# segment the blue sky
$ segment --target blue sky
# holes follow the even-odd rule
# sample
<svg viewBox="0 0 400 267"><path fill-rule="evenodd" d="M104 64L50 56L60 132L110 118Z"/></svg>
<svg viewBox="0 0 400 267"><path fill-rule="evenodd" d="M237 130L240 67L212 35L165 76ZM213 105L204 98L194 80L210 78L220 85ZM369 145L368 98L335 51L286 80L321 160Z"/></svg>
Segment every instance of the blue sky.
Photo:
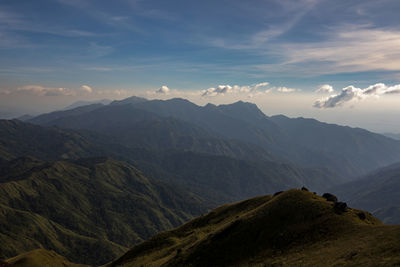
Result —
<svg viewBox="0 0 400 267"><path fill-rule="evenodd" d="M222 85L255 86L262 83L270 83L263 90L283 93L311 94L323 85L331 85L335 91L326 93L325 98L342 94L341 89L351 85L361 90L382 82L390 92L395 92L400 79L400 1L396 0L350 0L263 0L238 1L234 0L195 1L127 0L106 1L92 0L1 0L0 5L0 88L3 108L17 109L29 102L33 110L40 110L35 105L43 107L43 102L52 102L50 109L76 98L96 99L104 96L111 98L157 90L163 85L169 87L169 96L202 91ZM349 100L361 102L367 95L360 91ZM356 91L351 89L345 92L347 98ZM349 106L347 100L337 106ZM317 100L310 99L309 108ZM87 91L81 86L88 86L92 92ZM386 91L375 96L382 98ZM35 94L41 97L30 101ZM29 95L22 100L22 93ZM320 109L315 104L312 110Z"/></svg>

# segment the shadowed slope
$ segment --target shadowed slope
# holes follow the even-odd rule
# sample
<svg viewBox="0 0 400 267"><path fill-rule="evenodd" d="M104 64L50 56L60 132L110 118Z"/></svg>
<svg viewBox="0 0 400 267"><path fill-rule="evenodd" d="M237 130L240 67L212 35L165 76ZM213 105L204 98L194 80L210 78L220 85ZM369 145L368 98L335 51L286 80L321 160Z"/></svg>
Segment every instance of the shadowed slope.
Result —
<svg viewBox="0 0 400 267"><path fill-rule="evenodd" d="M114 262L110 266L173 266L224 266L239 265L248 266L270 264L285 265L283 264L313 266L357 264L369 265L378 264L394 264L400 262L400 245L398 241L400 234L400 227L383 226L376 218L365 212L353 209L348 209L344 213L334 209L334 203L307 191L295 190L290 190L273 197L269 196L260 197L233 204L223 206L174 230L161 233L135 247L119 259Z"/></svg>
<svg viewBox="0 0 400 267"><path fill-rule="evenodd" d="M395 224L400 224L400 164L398 163L387 167L379 169L355 181L331 188L330 190L355 207L369 211L386 223Z"/></svg>
<svg viewBox="0 0 400 267"><path fill-rule="evenodd" d="M176 187L144 176L136 169L128 164L105 158L91 158L72 161L43 162L30 157L10 161L11 166L20 166L21 171L13 174L1 173L0 178L0 257L10 257L22 252L41 247L54 250L72 261L93 264L102 264L111 260L125 251L129 247L156 233L179 225L207 209L206 202L199 198Z"/></svg>
<svg viewBox="0 0 400 267"><path fill-rule="evenodd" d="M104 150L95 144L88 142L85 138L78 134L71 131L65 131L55 128L39 126L15 120L0 120L0 158L8 160L25 155L31 155L41 159L49 160L62 159L66 159L104 155Z"/></svg>
<svg viewBox="0 0 400 267"><path fill-rule="evenodd" d="M84 267L88 265L75 264L70 262L66 259L53 251L50 251L42 249L37 249L32 251L27 252L7 260L6 262L10 264L15 267L41 267L45 266L58 267Z"/></svg>
<svg viewBox="0 0 400 267"><path fill-rule="evenodd" d="M129 162L144 172L146 176L160 179L182 185L186 189L214 202L221 204L290 188L305 186L320 191L327 187L338 183L335 176L323 170L302 168L289 163L276 162L269 160L267 154L253 145L248 145L239 141L221 139L193 125L172 119L162 119L151 113L133 109L128 105L107 106L80 116L91 124L82 123L82 127L87 127L116 134L111 136L105 133L96 133L87 131L79 133L74 130L62 130L58 128L41 126L15 121L0 121L0 158L3 153L5 159L11 159L28 154L43 160L76 159L83 157L105 156ZM8 175L12 172L21 171L17 165L20 160L13 165L8 164L9 171L4 171ZM69 122L80 126L82 121L67 116ZM3 168L0 159L0 170Z"/></svg>

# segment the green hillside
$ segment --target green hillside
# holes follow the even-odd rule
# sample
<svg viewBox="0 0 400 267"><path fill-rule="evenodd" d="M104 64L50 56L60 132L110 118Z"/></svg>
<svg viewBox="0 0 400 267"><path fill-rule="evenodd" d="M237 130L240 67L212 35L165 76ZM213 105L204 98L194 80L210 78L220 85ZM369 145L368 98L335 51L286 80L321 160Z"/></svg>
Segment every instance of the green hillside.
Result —
<svg viewBox="0 0 400 267"><path fill-rule="evenodd" d="M42 249L37 249L22 254L15 257L11 258L6 261L10 266L17 267L76 267L84 267L88 265L76 264L72 263L63 257L53 251L50 251Z"/></svg>
<svg viewBox="0 0 400 267"><path fill-rule="evenodd" d="M370 214L360 210L340 208L338 204L328 201L324 198L307 191L297 190L290 190L274 196L259 197L236 203L223 206L214 210L208 214L199 217L174 230L163 232L136 246L109 266L270 266L392 266L400 264L400 226L385 226Z"/></svg>
<svg viewBox="0 0 400 267"><path fill-rule="evenodd" d="M67 159L85 157L90 157L104 155L104 150L97 145L90 142L79 134L71 131L65 131L60 129L48 127L43 127L15 120L0 120L0 158L8 160L25 155L31 155L41 159L49 160L53 161L57 159Z"/></svg>
<svg viewBox="0 0 400 267"><path fill-rule="evenodd" d="M157 180L147 178L129 164L105 158L93 158L70 161L45 162L29 157L23 157L8 162L8 169L6 162L2 161L3 171L0 175L0 258L8 258L29 250L41 247L53 250L74 262L90 264L103 264L121 254L128 248L160 231L172 228L207 210L208 206L205 201L196 196L181 190L176 186L166 184ZM15 166L20 166L17 172ZM15 172L9 172L10 168Z"/></svg>

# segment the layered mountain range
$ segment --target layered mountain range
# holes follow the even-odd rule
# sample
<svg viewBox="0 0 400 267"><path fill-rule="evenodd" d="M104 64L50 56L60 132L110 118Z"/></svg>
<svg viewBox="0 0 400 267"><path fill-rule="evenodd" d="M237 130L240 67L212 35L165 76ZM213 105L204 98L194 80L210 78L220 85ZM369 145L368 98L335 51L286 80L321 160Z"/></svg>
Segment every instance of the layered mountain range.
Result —
<svg viewBox="0 0 400 267"><path fill-rule="evenodd" d="M398 223L400 202L395 193L400 170L397 165L387 166L400 161L400 141L361 129L323 123L312 119L290 118L281 115L268 117L255 104L239 102L228 105L214 105L198 106L184 99L154 100L133 97L107 104L95 103L41 115L25 120L0 120L0 244L0 258L9 258L33 249L42 248L31 255L50 255L46 250L52 250L74 262L95 265L104 264L123 254L131 247L160 232L177 226L222 204L293 188L306 187L320 194L329 189L354 207L369 210L385 222ZM191 262L183 259L182 264Z"/></svg>

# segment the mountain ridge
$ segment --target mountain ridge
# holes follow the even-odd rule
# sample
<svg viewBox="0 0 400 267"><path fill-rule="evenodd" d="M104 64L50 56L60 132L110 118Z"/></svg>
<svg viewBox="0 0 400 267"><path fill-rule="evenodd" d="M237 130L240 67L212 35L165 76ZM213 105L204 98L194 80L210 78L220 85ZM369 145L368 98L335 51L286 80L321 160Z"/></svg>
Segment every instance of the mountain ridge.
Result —
<svg viewBox="0 0 400 267"><path fill-rule="evenodd" d="M292 189L278 194L258 197L220 207L187 223L176 229L160 233L148 240L136 246L120 258L107 266L138 266L142 265L173 266L254 266L277 265L300 265L315 266L338 265L352 266L359 264L366 266L397 264L400 260L400 246L396 239L400 234L400 226L386 226L367 212L350 208L336 209L338 205L310 192ZM386 236L385 243L377 241Z"/></svg>
<svg viewBox="0 0 400 267"><path fill-rule="evenodd" d="M260 147L277 160L290 162L309 168L323 168L335 173L343 179L351 179L372 170L395 162L400 159L400 142L360 129L324 123L311 119L297 118L293 119L282 116L267 117L255 104L240 101L232 104L217 106L213 105L199 106L185 99L174 98L167 100L145 100L123 105L123 109L133 117L141 116L138 110L145 111L157 116L159 120L165 121L173 119L202 130L221 139L229 140L233 139ZM88 115L79 114L75 117L70 117L69 123L65 122L69 116L48 122L47 125L55 125L66 128L84 128L89 129L90 120L83 118ZM142 126L137 125L137 129L153 132L143 120ZM112 107L103 107L104 116L112 116Z"/></svg>

